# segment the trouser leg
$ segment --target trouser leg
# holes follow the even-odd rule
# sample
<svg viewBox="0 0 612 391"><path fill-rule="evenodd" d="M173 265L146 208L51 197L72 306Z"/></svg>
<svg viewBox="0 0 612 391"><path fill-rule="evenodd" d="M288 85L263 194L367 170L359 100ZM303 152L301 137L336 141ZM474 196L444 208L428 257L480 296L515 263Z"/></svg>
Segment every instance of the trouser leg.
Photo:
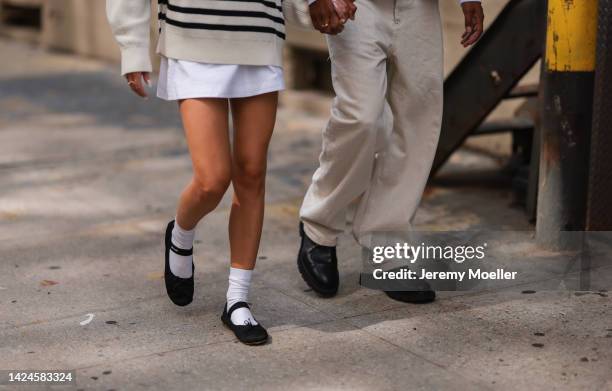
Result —
<svg viewBox="0 0 612 391"><path fill-rule="evenodd" d="M344 230L347 209L350 203L362 196L368 189L372 175L377 139L385 122L381 121L384 109L387 84L386 62L391 35L387 25L383 23L379 5L366 0L357 0L358 12L355 20L347 23L344 31L336 36L328 36L328 42L332 67L332 79L336 97L333 102L330 119L323 133L323 145L318 168L314 174L300 212L300 218L304 223L306 234L318 244L332 246L336 244L337 236ZM392 0L382 0L379 2L392 4Z"/></svg>
<svg viewBox="0 0 612 391"><path fill-rule="evenodd" d="M358 240L370 233L387 231L402 232L408 231L421 199L430 172L438 142L441 124L443 97L443 41L437 0L396 1L393 41L389 56L389 81L388 100L393 116L393 128L385 148L377 154L371 185L358 206L352 231Z"/></svg>

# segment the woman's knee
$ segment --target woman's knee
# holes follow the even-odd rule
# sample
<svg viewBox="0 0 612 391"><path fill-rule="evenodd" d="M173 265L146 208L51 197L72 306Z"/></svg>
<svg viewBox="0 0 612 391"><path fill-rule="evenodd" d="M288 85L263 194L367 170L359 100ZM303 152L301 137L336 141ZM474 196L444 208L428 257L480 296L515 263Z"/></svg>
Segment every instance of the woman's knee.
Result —
<svg viewBox="0 0 612 391"><path fill-rule="evenodd" d="M231 181L231 175L229 171L215 174L216 175L208 175L204 178L194 177L193 182L197 198L202 202L210 202L212 201L216 203L220 202L228 188Z"/></svg>
<svg viewBox="0 0 612 391"><path fill-rule="evenodd" d="M244 191L257 193L262 192L265 186L266 170L265 160L263 163L244 159L238 159L232 173L232 181L235 187L239 191Z"/></svg>

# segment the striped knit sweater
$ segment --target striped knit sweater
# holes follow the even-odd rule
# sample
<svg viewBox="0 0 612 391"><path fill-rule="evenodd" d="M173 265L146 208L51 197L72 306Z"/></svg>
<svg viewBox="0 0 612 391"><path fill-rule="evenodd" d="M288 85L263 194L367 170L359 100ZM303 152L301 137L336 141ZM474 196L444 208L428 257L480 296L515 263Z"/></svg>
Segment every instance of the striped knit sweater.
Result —
<svg viewBox="0 0 612 391"><path fill-rule="evenodd" d="M282 49L285 37L285 28L281 0L158 0L160 31L156 52L171 58L217 64L262 65L271 65L282 66ZM152 68L149 55L150 35L151 0L107 0L107 14L113 33L121 48L122 60L122 74L133 72L149 72Z"/></svg>

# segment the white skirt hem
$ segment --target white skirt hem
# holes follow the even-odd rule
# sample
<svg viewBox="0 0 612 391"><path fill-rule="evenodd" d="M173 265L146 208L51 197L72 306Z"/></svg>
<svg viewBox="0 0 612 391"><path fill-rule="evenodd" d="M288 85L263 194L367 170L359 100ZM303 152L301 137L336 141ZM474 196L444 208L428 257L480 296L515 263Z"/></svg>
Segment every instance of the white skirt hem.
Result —
<svg viewBox="0 0 612 391"><path fill-rule="evenodd" d="M284 90L285 86L282 68L274 66L258 66L211 64L172 59L162 57L159 78L157 88L157 97L168 101L203 98L222 98L226 99L250 97L272 92Z"/></svg>

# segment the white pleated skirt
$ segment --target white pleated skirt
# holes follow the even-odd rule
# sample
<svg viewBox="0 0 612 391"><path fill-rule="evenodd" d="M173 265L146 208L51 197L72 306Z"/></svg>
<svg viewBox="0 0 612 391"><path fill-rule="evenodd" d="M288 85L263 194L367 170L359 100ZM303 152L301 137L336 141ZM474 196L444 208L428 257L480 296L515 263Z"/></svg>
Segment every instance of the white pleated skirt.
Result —
<svg viewBox="0 0 612 391"><path fill-rule="evenodd" d="M273 66L233 65L204 63L168 58L162 56L157 91L157 97L166 100L174 100L200 98L238 98L254 96L270 92L283 90L285 87L282 67Z"/></svg>

